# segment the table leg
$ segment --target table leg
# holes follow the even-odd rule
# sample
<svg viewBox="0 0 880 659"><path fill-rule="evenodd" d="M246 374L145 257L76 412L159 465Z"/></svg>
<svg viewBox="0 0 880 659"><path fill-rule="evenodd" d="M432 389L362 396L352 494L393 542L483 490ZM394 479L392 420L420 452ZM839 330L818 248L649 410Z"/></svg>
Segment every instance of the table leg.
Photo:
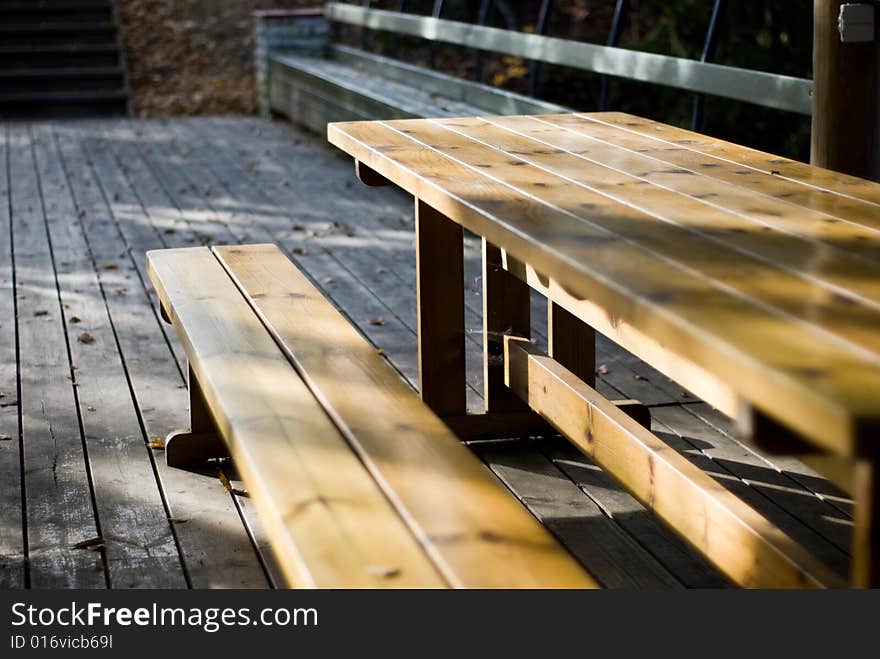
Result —
<svg viewBox="0 0 880 659"><path fill-rule="evenodd" d="M861 588L880 588L880 479L878 473L880 462L871 460L861 460L856 464L854 472L854 489L853 493L855 504L852 556L852 585Z"/></svg>
<svg viewBox="0 0 880 659"><path fill-rule="evenodd" d="M504 335L530 338L530 293L528 285L508 273L503 267L501 250L483 239L482 245L483 269L482 273L484 373L485 412L490 413L500 412L504 413L528 410L528 405L506 387L504 380Z"/></svg>
<svg viewBox="0 0 880 659"><path fill-rule="evenodd" d="M466 414L465 334L464 303L463 231L460 226L420 200L415 201L418 339L419 381L421 397L435 413L442 417Z"/></svg>
<svg viewBox="0 0 880 659"><path fill-rule="evenodd" d="M596 367L595 344L595 330L572 314L548 299L548 355L590 386L595 388L595 371Z"/></svg>

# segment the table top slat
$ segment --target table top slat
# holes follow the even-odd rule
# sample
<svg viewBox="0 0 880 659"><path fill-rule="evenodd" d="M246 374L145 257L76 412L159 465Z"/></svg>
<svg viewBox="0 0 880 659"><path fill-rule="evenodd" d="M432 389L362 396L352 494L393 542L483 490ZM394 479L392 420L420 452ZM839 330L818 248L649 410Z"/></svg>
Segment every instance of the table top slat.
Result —
<svg viewBox="0 0 880 659"><path fill-rule="evenodd" d="M826 250L833 249L875 264L880 262L880 209L873 204L845 197L792 182L778 176L751 169L676 146L647 144L642 137L595 122L584 125L584 121L569 115L530 120L544 128L554 141L570 137L583 157L595 160L613 168L619 168L656 186L674 190L766 228L767 232L779 232L788 238L803 238ZM498 118L499 125L505 125L505 118ZM533 129L530 134L540 137Z"/></svg>
<svg viewBox="0 0 880 659"><path fill-rule="evenodd" d="M331 124L329 140L401 187L553 279L575 295L596 301L611 316L621 318L731 384L745 399L825 446L843 453L859 452L880 414L877 403L880 380L880 302L877 262L833 242L864 228L849 222L829 222L834 241L819 229L796 236L790 224L803 214L822 214L776 199L762 191L683 171L677 164L655 163L649 171L631 139L623 146L613 141L616 129L602 128L601 137L590 137L592 119L557 115L549 117L477 118ZM768 222L747 211L765 204L786 208ZM719 195L710 204L698 197L707 187ZM657 140L645 136L646 148L655 148ZM869 236L866 247L879 247Z"/></svg>
<svg viewBox="0 0 880 659"><path fill-rule="evenodd" d="M684 149L710 155L804 185L833 193L837 195L880 205L880 185L870 181L732 143L709 136L628 114L617 112L587 113L577 115L585 120L620 127L645 137L651 137L667 142Z"/></svg>

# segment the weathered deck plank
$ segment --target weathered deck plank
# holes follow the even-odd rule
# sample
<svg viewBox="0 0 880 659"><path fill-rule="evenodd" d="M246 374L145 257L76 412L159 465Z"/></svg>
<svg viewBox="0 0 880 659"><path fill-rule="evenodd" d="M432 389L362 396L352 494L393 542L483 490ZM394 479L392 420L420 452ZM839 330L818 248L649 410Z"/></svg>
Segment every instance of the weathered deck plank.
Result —
<svg viewBox="0 0 880 659"><path fill-rule="evenodd" d="M145 250L207 243L276 242L303 268L411 384L417 382L412 200L394 190L362 187L354 178L350 163L318 139L288 125L247 118L200 118L168 121L96 121L34 125L8 125L8 159L0 144L0 312L17 310L21 368L16 372L16 329L0 321L0 435L14 438L0 441L0 495L26 503L25 510L8 505L0 514L0 585L105 587L135 585L118 570L138 564L136 547L114 555L70 547L125 524L114 520L107 477L128 472L144 486L113 491L146 520L136 545L151 536L160 541L155 554L151 546L142 583L157 579L151 565L177 565L162 577L171 585L195 587L266 587L277 580L277 569L249 500L226 490L215 469L201 474L166 468L162 453L143 444L187 423L183 356L159 313L145 270ZM605 584L635 587L719 587L727 582L661 525L613 481L564 443L531 441L473 446L501 479ZM722 417L654 370L600 336L597 342L598 388L612 398L639 398L654 408L656 427L670 443L765 513L772 510L809 547L842 572L848 564L849 499L795 459L761 455L736 441ZM464 240L469 406L481 404L479 240ZM102 465L101 449L114 436L126 436L126 465ZM546 313L541 299L532 299L533 331L539 344L546 342ZM25 483L20 483L18 408L2 401L17 400L17 376L21 379L22 440ZM52 478L52 433L60 440L56 476ZM91 332L94 343L69 345L81 330ZM236 488L235 472L227 465L221 468ZM71 383L71 354L79 383ZM52 147L60 154L58 164L49 160ZM102 345L106 364L93 358ZM63 167L73 176L55 181ZM43 213L40 183L49 204Z"/></svg>
<svg viewBox="0 0 880 659"><path fill-rule="evenodd" d="M172 356L157 307L152 306L146 285L145 251L165 247L193 245L196 240L194 232L182 245L175 238L187 239L185 232L167 234L150 227L149 221L158 213L164 214L170 199L142 193L143 187L157 185L134 153L127 160L129 171L140 173L141 197L124 174L109 149L114 144L102 133L79 132L74 137L91 167L93 184L101 188L105 206L100 212L109 214L114 226L101 225L88 214L83 217L83 228L90 240L90 248L96 263L106 263L121 254L125 268L98 270L108 290L120 290L120 285L129 288L124 295L111 295L106 298L146 436L151 441L163 437L169 428L187 427L185 378ZM161 483L170 518L175 521L175 530L188 582L195 588L222 587L263 588L268 582L240 517L233 495L225 490L215 469L200 473L187 472L166 467L161 449L155 449L154 465ZM128 269L131 279L125 281L119 274Z"/></svg>
<svg viewBox="0 0 880 659"><path fill-rule="evenodd" d="M94 262L91 249L76 219L96 222L101 228L97 235L106 236L110 221L101 207L100 191L90 181L85 163L68 155L62 159L49 125L33 127L33 145L47 231L56 268L58 294L67 331L80 420L92 479L94 500L99 518L109 583L122 588L168 588L185 585L171 526L165 513L116 341L116 331L106 309L106 298L128 295L128 287L107 288L99 279L98 271L119 271L118 253L112 261Z"/></svg>
<svg viewBox="0 0 880 659"><path fill-rule="evenodd" d="M25 530L22 514L22 486L21 449L18 410L17 340L10 208L9 201L9 163L7 137L8 130L0 132L0 498L3 502L0 511L0 589L21 588L26 584L25 569Z"/></svg>
<svg viewBox="0 0 880 659"><path fill-rule="evenodd" d="M47 237L29 127L13 124L10 128L10 192L15 260L20 362L20 404L22 443L24 456L25 496L29 585L36 588L102 588L106 586L106 572L100 542L100 526L95 514L89 469L79 423L67 341L52 254Z"/></svg>

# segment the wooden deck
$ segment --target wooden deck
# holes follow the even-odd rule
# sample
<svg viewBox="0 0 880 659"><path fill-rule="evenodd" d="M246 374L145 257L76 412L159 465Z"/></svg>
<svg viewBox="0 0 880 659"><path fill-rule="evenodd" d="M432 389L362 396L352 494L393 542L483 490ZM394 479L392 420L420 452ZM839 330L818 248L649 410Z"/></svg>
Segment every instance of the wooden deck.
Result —
<svg viewBox="0 0 880 659"><path fill-rule="evenodd" d="M196 473L166 468L157 438L186 425L185 364L172 331L159 320L156 299L146 280L144 253L151 248L274 241L293 257L410 382L417 382L412 201L395 190L367 188L355 180L350 159L290 125L249 118L203 118L172 121L120 120L0 125L0 498L0 588L269 587L278 573L251 504L231 465ZM638 588L718 587L726 582L603 473L560 440L552 438L471 443L478 455L605 586ZM652 407L655 432L843 574L848 570L852 502L796 459L762 456L736 441L725 418L628 354L599 339L598 388L611 398L637 398ZM469 404L479 405L482 373L479 357L481 316L479 242L468 240L465 289L469 335ZM540 343L546 337L542 321L534 329ZM540 301L536 299L533 318L544 319Z"/></svg>

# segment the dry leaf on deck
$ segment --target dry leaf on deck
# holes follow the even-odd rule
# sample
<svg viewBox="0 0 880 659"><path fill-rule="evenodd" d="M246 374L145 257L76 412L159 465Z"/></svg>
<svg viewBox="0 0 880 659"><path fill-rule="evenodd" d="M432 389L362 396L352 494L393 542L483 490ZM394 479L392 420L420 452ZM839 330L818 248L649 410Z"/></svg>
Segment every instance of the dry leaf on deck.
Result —
<svg viewBox="0 0 880 659"><path fill-rule="evenodd" d="M105 542L102 536L96 536L98 537L91 538L71 545L71 548L76 549L90 549L95 550L105 547Z"/></svg>

